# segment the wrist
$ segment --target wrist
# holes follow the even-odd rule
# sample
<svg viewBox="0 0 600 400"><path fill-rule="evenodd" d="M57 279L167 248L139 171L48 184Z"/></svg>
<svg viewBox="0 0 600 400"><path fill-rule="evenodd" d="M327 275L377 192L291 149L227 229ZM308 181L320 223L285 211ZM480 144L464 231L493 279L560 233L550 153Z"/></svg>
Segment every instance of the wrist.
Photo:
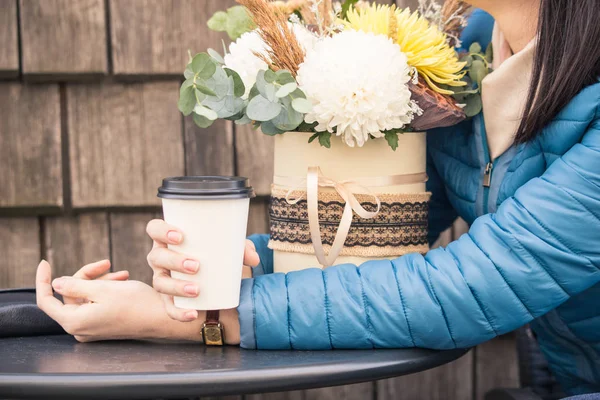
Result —
<svg viewBox="0 0 600 400"><path fill-rule="evenodd" d="M171 319L165 311L159 321L154 321L153 326L154 327L153 338L176 340L184 340L202 342L202 330L206 317L206 312L199 310L197 319L189 322L182 322ZM230 309L226 310L221 310L219 319L223 327L225 339L225 343L229 345L239 345L240 341L240 327L238 317L237 309Z"/></svg>
<svg viewBox="0 0 600 400"><path fill-rule="evenodd" d="M221 310L220 315L220 321L223 327L225 338L225 343L229 345L240 345L240 326L238 317L238 313L236 308L233 309Z"/></svg>

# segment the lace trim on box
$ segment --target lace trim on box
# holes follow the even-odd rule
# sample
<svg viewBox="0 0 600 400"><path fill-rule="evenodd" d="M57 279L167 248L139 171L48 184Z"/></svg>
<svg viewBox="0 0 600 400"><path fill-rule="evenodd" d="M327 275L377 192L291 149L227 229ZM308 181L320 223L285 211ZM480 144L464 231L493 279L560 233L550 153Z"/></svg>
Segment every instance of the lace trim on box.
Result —
<svg viewBox="0 0 600 400"><path fill-rule="evenodd" d="M364 219L354 215L352 224L341 255L348 255L366 257L376 257L397 256L412 252L426 252L428 248L428 209L429 193L418 193L414 194L376 194L381 202L380 213L374 219ZM286 190L274 187L271 198L269 212L271 221L270 228L271 239L269 247L275 250L313 254L309 226L306 200L302 200L292 206L285 200ZM341 216L345 206L337 193L324 191L319 194L319 217L322 241L326 251L333 243ZM357 198L366 210L373 211L377 208L371 195L358 195Z"/></svg>

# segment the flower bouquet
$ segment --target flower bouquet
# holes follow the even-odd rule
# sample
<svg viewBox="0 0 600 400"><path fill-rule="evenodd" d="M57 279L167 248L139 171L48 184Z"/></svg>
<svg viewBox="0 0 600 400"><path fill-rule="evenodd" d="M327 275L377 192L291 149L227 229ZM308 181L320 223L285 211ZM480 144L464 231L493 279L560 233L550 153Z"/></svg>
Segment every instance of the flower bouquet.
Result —
<svg viewBox="0 0 600 400"><path fill-rule="evenodd" d="M190 58L180 93L179 108L184 115L191 115L198 126L207 127L220 118L255 127L275 139L275 164L270 209L270 246L274 251L274 270L278 272L349 262L359 263L372 259L396 257L411 252L428 251L427 232L428 202L430 194L426 192L426 130L455 124L480 111L479 86L489 68L489 61L477 46L462 54L457 53L458 39L466 20L467 7L457 0L448 0L443 7L431 0L422 2L417 12L352 0L342 3L325 0L292 0L288 2L261 0L237 0L240 5L215 14L208 23L212 29L226 31L234 41L222 55L212 49Z"/></svg>

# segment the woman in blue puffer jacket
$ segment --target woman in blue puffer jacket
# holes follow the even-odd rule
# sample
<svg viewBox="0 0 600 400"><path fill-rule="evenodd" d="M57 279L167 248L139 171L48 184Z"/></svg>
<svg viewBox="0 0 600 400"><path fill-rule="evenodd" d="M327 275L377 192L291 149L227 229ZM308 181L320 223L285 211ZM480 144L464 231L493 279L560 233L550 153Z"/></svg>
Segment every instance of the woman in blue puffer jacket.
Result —
<svg viewBox="0 0 600 400"><path fill-rule="evenodd" d="M445 349L474 346L530 322L554 373L568 394L600 392L600 82L600 3L596 0L470 0L496 18L477 10L463 36L463 47L475 41L485 46L493 40L495 70L483 83L483 115L454 127L428 133L428 188L433 194L430 209L430 243L459 216L471 224L469 232L446 247L433 250L424 255L412 254L392 260L305 270L286 274L272 274L272 256L265 236L252 237L246 252L246 265L257 265L252 278L243 281L240 307L220 313L229 341L246 348L273 349L389 348L410 347ZM204 318L195 311L174 309L170 295L193 296L198 292L188 283L170 278L170 270L195 272L199 264L167 249L165 245L183 240L178 230L157 219L147 226L155 245L148 259L155 272L154 286L167 300L166 311L177 323L162 315L144 316L144 323L122 323L115 327L90 322L109 316L75 316L51 298L49 265L41 263L38 274L39 305L83 341L122 337L154 336L197 338ZM103 281L93 282L64 278L54 282L55 291L77 297L114 292L120 283ZM156 296L141 286L126 289L137 292L137 301L152 304ZM131 321L140 321L139 308Z"/></svg>

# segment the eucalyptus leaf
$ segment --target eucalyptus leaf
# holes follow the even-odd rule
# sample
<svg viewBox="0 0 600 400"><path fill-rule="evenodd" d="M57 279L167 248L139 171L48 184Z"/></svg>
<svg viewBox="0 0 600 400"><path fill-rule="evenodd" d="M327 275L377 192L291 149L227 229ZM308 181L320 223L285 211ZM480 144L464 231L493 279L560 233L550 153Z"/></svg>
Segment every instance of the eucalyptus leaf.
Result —
<svg viewBox="0 0 600 400"><path fill-rule="evenodd" d="M227 23L228 17L227 13L223 11L218 11L208 20L207 25L211 30L218 31L225 31L227 27Z"/></svg>
<svg viewBox="0 0 600 400"><path fill-rule="evenodd" d="M291 99L300 98L306 99L306 95L304 93L301 89L298 88L290 94Z"/></svg>
<svg viewBox="0 0 600 400"><path fill-rule="evenodd" d="M269 101L269 100L261 95L258 95L251 100L248 105L247 110L247 116L251 119L257 121L268 121L273 119L278 116L282 108L280 104Z"/></svg>
<svg viewBox="0 0 600 400"><path fill-rule="evenodd" d="M470 56L465 57L463 61L466 63L465 67L468 68L470 68L472 65L473 61L474 61L472 56L468 55Z"/></svg>
<svg viewBox="0 0 600 400"><path fill-rule="evenodd" d="M220 64L224 64L225 62L222 56L215 50L211 48L210 47L207 51L209 55L213 58L213 60L219 63Z"/></svg>
<svg viewBox="0 0 600 400"><path fill-rule="evenodd" d="M196 114L203 116L212 121L217 120L218 116L216 112L200 104L196 104L193 111Z"/></svg>
<svg viewBox="0 0 600 400"><path fill-rule="evenodd" d="M178 109L186 116L191 114L196 104L196 98L194 92L194 88L191 86L187 86L180 91L180 95L178 103Z"/></svg>
<svg viewBox="0 0 600 400"><path fill-rule="evenodd" d="M463 110L465 112L466 116L470 118L475 116L481 112L482 110L482 105L481 96L479 95L472 95L467 97L466 98L466 105Z"/></svg>
<svg viewBox="0 0 600 400"><path fill-rule="evenodd" d="M249 93L248 99L250 100L260 94L260 93L256 85L252 87Z"/></svg>
<svg viewBox="0 0 600 400"><path fill-rule="evenodd" d="M244 109L245 105L244 99L237 98L233 96L226 96L221 99L215 97L209 96L201 103L205 106L208 107L216 112L219 118L227 119L239 113Z"/></svg>
<svg viewBox="0 0 600 400"><path fill-rule="evenodd" d="M265 96L268 100L272 102L276 102L277 100L276 94L277 88L272 84L267 83L265 87L265 92L266 96Z"/></svg>
<svg viewBox="0 0 600 400"><path fill-rule="evenodd" d="M200 92L205 94L209 96L217 96L217 94L212 90L206 86L198 83L197 82L196 87Z"/></svg>
<svg viewBox="0 0 600 400"><path fill-rule="evenodd" d="M280 87L278 91L275 93L276 97L282 98L287 96L291 93L296 90L297 86L296 82L292 82L284 85Z"/></svg>
<svg viewBox="0 0 600 400"><path fill-rule="evenodd" d="M277 76L275 72L270 69L269 69L265 71L264 76L265 81L269 83L274 83L277 78Z"/></svg>
<svg viewBox="0 0 600 400"><path fill-rule="evenodd" d="M267 97L266 87L267 83L265 79L265 72L264 70L260 70L257 74L256 81L255 85L258 91L263 97Z"/></svg>
<svg viewBox="0 0 600 400"><path fill-rule="evenodd" d="M192 71L199 77L203 79L208 79L213 76L216 70L216 66L214 62L211 58L207 53L200 53L193 57L191 64Z"/></svg>
<svg viewBox="0 0 600 400"><path fill-rule="evenodd" d="M235 41L236 40L245 33L253 30L256 26L253 21L245 7L239 5L231 7L227 11L227 22L226 31L231 40Z"/></svg>
<svg viewBox="0 0 600 400"><path fill-rule="evenodd" d="M271 120L275 127L281 130L288 131L292 131L296 129L303 121L303 114L296 111L291 107L283 107L281 111L277 117Z"/></svg>
<svg viewBox="0 0 600 400"><path fill-rule="evenodd" d="M265 121L260 124L261 131L265 134L268 135L272 136L285 133L285 131L281 130L274 126L274 124L270 121Z"/></svg>
<svg viewBox="0 0 600 400"><path fill-rule="evenodd" d="M233 79L234 90L233 93L236 97L242 97L245 93L246 89L244 84L243 81L240 76L237 72L233 70L228 68L224 68L225 71L228 76Z"/></svg>
<svg viewBox="0 0 600 400"><path fill-rule="evenodd" d="M201 115L195 114L193 114L193 120L196 124L198 126L201 128L207 128L211 126L213 122L209 119Z"/></svg>
<svg viewBox="0 0 600 400"><path fill-rule="evenodd" d="M192 78L194 76L194 72L191 69L191 64L188 64L184 72L184 77L187 79Z"/></svg>
<svg viewBox="0 0 600 400"><path fill-rule="evenodd" d="M294 82L295 83L296 81L293 76L289 71L285 70L280 70L276 72L276 82L280 84L281 85L283 85Z"/></svg>
<svg viewBox="0 0 600 400"><path fill-rule="evenodd" d="M187 87L193 86L194 82L193 78L188 78L190 79L186 79L182 84L180 88L180 94L185 90L183 89L189 88Z"/></svg>
<svg viewBox="0 0 600 400"><path fill-rule="evenodd" d="M234 121L235 124L238 125L243 125L250 124L252 121L248 116L244 114L241 118Z"/></svg>
<svg viewBox="0 0 600 400"><path fill-rule="evenodd" d="M469 50L470 53L480 53L482 52L482 48L480 44L476 42L475 42L470 45Z"/></svg>
<svg viewBox="0 0 600 400"><path fill-rule="evenodd" d="M195 89L195 93L196 103L200 103L208 96L197 89Z"/></svg>
<svg viewBox="0 0 600 400"><path fill-rule="evenodd" d="M230 82L229 78L227 74L222 67L219 66L216 70L212 77L204 81L205 86L209 87L212 91L216 93L216 96L221 99L229 94L230 88Z"/></svg>
<svg viewBox="0 0 600 400"><path fill-rule="evenodd" d="M469 70L469 75L472 80L476 83L479 88L481 88L481 83L487 74L487 68L485 64L482 60L474 60Z"/></svg>
<svg viewBox="0 0 600 400"><path fill-rule="evenodd" d="M308 100L303 98L295 98L292 102L291 104L294 109L295 110L301 113L305 114L311 111L312 107L312 103Z"/></svg>

